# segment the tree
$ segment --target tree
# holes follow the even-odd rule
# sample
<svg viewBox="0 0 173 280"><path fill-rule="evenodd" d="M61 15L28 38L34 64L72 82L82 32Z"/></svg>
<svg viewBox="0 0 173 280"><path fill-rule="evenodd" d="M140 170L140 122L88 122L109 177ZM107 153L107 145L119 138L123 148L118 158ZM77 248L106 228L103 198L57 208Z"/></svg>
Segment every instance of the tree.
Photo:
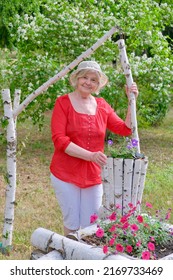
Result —
<svg viewBox="0 0 173 280"><path fill-rule="evenodd" d="M58 72L66 65L72 61L98 39L102 35L105 30L109 30L113 25L120 25L125 35L128 54L133 73L134 79L138 84L141 93L138 102L139 125L150 124L156 124L162 120L167 111L172 91L171 85L172 67L172 55L167 36L163 35L166 29L171 27L172 21L172 6L171 1L133 0L129 6L129 1L121 0L116 1L110 0L105 1L99 0L80 1L30 0L28 4L21 0L16 0L10 3L6 0L5 10L3 8L3 15L4 23L8 31L7 41L11 51L2 49L1 51L4 58L3 62L1 76L2 81L1 88L8 87L14 92L15 87L21 88L22 94L21 99L24 100L27 95L37 88L52 76ZM103 69L109 77L110 83L101 93L116 109L118 105L118 112L123 118L126 105L126 99L122 89L125 82L123 74L119 66L117 49L114 40L109 40L95 53L89 59L95 59L101 64ZM65 77L37 99L20 117L21 121L30 115L34 123L41 123L43 120L43 112L52 108L58 94L63 94L71 90L68 81L68 77ZM6 19L11 11L10 21Z"/></svg>

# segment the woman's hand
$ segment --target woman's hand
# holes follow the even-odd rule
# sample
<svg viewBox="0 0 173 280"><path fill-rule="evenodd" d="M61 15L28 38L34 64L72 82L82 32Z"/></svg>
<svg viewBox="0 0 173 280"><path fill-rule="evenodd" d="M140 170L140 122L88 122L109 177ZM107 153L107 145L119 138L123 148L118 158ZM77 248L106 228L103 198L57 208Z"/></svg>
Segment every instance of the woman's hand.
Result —
<svg viewBox="0 0 173 280"><path fill-rule="evenodd" d="M91 161L96 163L102 167L102 166L106 164L107 160L107 156L103 153L100 151L96 152L92 152L91 157Z"/></svg>
<svg viewBox="0 0 173 280"><path fill-rule="evenodd" d="M133 92L134 93L136 98L137 98L138 94L139 94L137 86L135 82L133 83L132 83L131 87L126 86L128 85L125 86L126 94L129 100L130 96L130 93Z"/></svg>

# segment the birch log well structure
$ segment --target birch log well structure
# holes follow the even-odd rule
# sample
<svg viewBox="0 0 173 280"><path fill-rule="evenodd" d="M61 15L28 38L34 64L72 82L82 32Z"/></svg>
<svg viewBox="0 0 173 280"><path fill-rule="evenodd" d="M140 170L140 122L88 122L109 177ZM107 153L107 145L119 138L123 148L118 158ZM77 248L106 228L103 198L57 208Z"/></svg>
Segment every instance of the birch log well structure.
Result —
<svg viewBox="0 0 173 280"><path fill-rule="evenodd" d="M118 32L121 30L119 26L114 26L107 32L91 47L83 53L61 71L53 77L51 78L31 94L27 96L25 100L19 105L20 99L20 91L16 90L14 102L12 102L10 95L10 90L6 89L2 90L2 96L4 108L4 119L8 121L7 130L7 178L6 197L4 217L3 236L1 250L4 251L8 247L12 246L12 238L14 219L15 194L16 190L16 148L17 138L16 133L17 117L37 96L44 92L52 85L63 77L83 60L92 54L98 48L110 37L116 32Z"/></svg>

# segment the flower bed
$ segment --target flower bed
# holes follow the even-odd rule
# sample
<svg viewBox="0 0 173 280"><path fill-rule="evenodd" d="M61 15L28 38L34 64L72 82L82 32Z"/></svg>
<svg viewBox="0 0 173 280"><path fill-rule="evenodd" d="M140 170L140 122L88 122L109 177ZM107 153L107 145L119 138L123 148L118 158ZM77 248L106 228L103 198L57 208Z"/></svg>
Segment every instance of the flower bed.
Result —
<svg viewBox="0 0 173 280"><path fill-rule="evenodd" d="M171 214L171 210L170 207L164 215L160 210L156 210L156 214L155 218L151 217L149 209L153 207L150 203L146 203L146 209L148 209L148 213L141 215L139 215L136 210L138 208L131 203L128 203L129 209L127 213L123 215L119 215L116 211L111 212L106 220L99 219L97 215L91 215L91 223L96 223L95 233L88 237L81 238L86 241L93 240L97 242L97 246L102 246L104 254L108 254L112 253L114 254L121 253L125 253L133 257L141 259L157 259L161 256L168 252L163 252L168 250L173 252L173 228L166 223L169 219ZM119 205L115 206L118 210Z"/></svg>

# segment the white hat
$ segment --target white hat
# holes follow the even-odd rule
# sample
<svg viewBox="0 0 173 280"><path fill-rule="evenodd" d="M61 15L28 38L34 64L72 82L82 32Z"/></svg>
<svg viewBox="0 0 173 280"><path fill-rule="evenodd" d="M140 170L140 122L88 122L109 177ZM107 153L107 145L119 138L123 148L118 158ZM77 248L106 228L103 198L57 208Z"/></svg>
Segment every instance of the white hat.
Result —
<svg viewBox="0 0 173 280"><path fill-rule="evenodd" d="M108 78L102 71L98 63L94 61L82 61L78 66L77 70L74 71L70 76L70 81L72 85L74 84L74 80L76 76L79 72L79 71L84 70L92 70L97 71L100 75L100 86L99 86L100 88L104 87L107 83L108 82Z"/></svg>

